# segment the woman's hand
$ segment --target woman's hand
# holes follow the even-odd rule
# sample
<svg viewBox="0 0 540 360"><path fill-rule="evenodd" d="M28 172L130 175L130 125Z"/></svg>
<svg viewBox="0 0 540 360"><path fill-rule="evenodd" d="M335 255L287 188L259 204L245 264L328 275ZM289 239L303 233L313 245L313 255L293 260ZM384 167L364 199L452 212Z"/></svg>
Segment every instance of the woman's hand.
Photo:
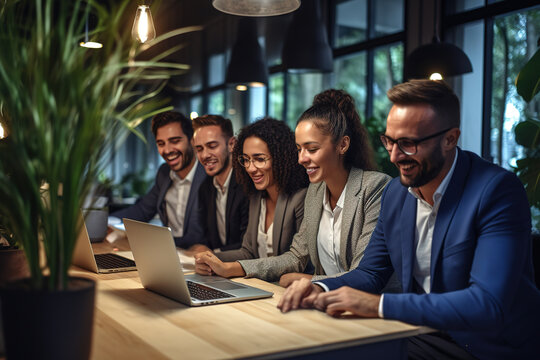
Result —
<svg viewBox="0 0 540 360"><path fill-rule="evenodd" d="M311 280L312 276L312 275L300 273L289 273L282 275L280 278L279 285L286 288L290 285L296 280L303 278L310 280Z"/></svg>
<svg viewBox="0 0 540 360"><path fill-rule="evenodd" d="M241 266L238 262L223 262L212 253L213 252L202 252L194 255L195 259L195 269L196 273L203 275L217 275L225 277L245 276L245 272Z"/></svg>

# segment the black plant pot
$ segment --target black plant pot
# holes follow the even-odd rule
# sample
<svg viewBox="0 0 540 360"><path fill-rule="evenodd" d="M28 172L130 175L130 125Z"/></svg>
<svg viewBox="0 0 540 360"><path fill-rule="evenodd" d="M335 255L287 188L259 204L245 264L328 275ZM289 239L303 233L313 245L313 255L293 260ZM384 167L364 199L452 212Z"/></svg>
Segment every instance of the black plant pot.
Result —
<svg viewBox="0 0 540 360"><path fill-rule="evenodd" d="M95 289L95 284L93 280L73 277L69 279L67 291L41 291L29 290L26 279L9 285L0 290L0 295L2 308L6 357L10 360L25 359L89 359L91 347L93 324Z"/></svg>

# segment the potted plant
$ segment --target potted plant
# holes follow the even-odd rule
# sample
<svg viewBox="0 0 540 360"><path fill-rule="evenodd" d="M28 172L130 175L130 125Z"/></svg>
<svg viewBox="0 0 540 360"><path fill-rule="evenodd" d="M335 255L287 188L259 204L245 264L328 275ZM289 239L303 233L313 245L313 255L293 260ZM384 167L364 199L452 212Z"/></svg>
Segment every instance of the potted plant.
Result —
<svg viewBox="0 0 540 360"><path fill-rule="evenodd" d="M514 130L516 142L525 148L525 156L517 161L515 171L523 183L531 206L531 210L533 221L533 261L535 265L535 276L537 284L540 288L540 120L527 115L525 120L517 124ZM540 90L540 50L539 48L520 71L515 82L518 94L529 104ZM540 47L540 38L537 43Z"/></svg>
<svg viewBox="0 0 540 360"><path fill-rule="evenodd" d="M0 111L9 135L0 141L0 214L3 224L16 239L25 252L30 272L30 278L3 287L0 291L3 314L6 354L9 359L26 358L83 359L89 357L94 305L94 283L87 279L69 277L68 270L80 226L79 216L80 208L98 173L101 157L108 145L124 131L132 129L144 119L160 111L164 103L153 99L170 75L187 71L185 65L160 62L166 56L179 49L180 45L171 48L147 61L138 60L140 52L165 39L197 28L180 29L157 38L145 46L136 46L129 36L130 26L126 26L135 15L125 11L129 1L95 2L91 0L57 1L53 0L8 0L0 3ZM91 12L98 22L91 35L101 34L102 49L96 50L79 47L78 43L84 39L85 20ZM141 81L152 81L141 88Z"/></svg>

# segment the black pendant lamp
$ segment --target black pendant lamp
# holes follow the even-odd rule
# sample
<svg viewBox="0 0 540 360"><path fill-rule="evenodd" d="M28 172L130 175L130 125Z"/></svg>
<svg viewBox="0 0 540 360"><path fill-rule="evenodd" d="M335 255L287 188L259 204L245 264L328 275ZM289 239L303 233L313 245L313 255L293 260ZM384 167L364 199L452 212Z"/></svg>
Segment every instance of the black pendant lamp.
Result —
<svg viewBox="0 0 540 360"><path fill-rule="evenodd" d="M333 59L332 50L329 44L326 29L321 19L320 3L319 0L304 0L297 11L293 14L293 18L288 30L282 51L282 63L285 69L294 72L329 72L333 71Z"/></svg>
<svg viewBox="0 0 540 360"><path fill-rule="evenodd" d="M248 17L243 17L239 21L236 41L232 49L231 57L226 74L226 82L229 84L240 85L243 87L238 87L239 90L246 90L248 86L262 86L268 83L268 71L263 50L258 40L256 19Z"/></svg>
<svg viewBox="0 0 540 360"><path fill-rule="evenodd" d="M225 13L241 16L255 16L257 17L282 15L296 10L300 5L300 0L213 0L212 3L216 9Z"/></svg>
<svg viewBox="0 0 540 360"><path fill-rule="evenodd" d="M440 41L437 30L438 26L437 15L437 1L435 1L434 28L434 34L432 43L421 46L417 48L406 58L404 72L406 79L425 79L440 80L446 77L460 75L472 72L472 65L468 57L460 48L452 44Z"/></svg>

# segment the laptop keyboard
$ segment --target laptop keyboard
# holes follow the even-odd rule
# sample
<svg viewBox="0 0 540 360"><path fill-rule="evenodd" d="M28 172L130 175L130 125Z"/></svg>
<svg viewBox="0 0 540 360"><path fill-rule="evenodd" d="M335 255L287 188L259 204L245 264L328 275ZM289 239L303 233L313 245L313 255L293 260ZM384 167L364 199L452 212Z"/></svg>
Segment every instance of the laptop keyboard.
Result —
<svg viewBox="0 0 540 360"><path fill-rule="evenodd" d="M228 293L217 290L201 284L199 283L195 283L191 281L186 281L188 286L189 291L191 296L192 297L198 300L208 300L219 299L223 298L234 297L234 296Z"/></svg>
<svg viewBox="0 0 540 360"><path fill-rule="evenodd" d="M129 267L133 267L136 265L134 261L118 255L110 253L104 254L94 254L95 258L98 268L103 269L112 269Z"/></svg>

